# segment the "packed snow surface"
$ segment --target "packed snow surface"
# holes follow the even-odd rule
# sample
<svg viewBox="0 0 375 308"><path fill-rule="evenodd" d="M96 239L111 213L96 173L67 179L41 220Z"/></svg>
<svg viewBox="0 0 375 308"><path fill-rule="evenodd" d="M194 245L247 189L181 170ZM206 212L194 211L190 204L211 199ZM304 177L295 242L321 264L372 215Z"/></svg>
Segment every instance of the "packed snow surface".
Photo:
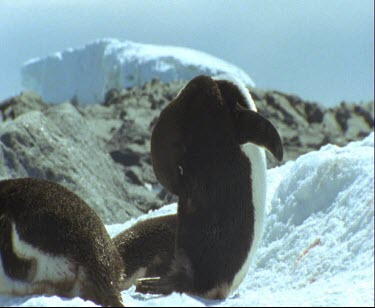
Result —
<svg viewBox="0 0 375 308"><path fill-rule="evenodd" d="M54 103L58 103L76 97L81 104L97 103L101 101L108 90L112 88L118 88L140 86L156 77L164 82L170 82L178 80L189 80L200 74L204 74L212 76L222 73L228 74L238 78L248 85L254 85L253 81L243 70L232 64L203 52L191 49L179 47L142 44L129 41L121 42L115 39L101 39L80 48L70 49L42 58L33 59L26 62L21 70L23 89L33 90L37 92L46 100Z"/></svg>
<svg viewBox="0 0 375 308"><path fill-rule="evenodd" d="M264 238L256 254L252 267L237 291L225 300L215 301L174 293L168 296L145 295L136 293L134 287L122 293L125 306L372 306L374 302L374 132L361 142L354 142L342 148L332 145L325 146L320 150L303 155L294 162L289 162L283 166L268 171L268 192ZM31 306L85 306L93 304L79 298L71 299L63 299L55 296L11 297L0 296L0 305ZM127 223L107 226L109 233L114 236L139 220L176 212L177 204L171 204Z"/></svg>

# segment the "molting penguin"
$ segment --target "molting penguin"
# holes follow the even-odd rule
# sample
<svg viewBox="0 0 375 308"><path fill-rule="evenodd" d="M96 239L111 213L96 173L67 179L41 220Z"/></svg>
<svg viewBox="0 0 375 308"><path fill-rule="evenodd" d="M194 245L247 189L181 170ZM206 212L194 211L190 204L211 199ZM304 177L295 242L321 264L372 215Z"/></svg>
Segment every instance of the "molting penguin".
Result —
<svg viewBox="0 0 375 308"><path fill-rule="evenodd" d="M174 100L162 111L152 133L151 144L152 161L155 174L161 184L167 189L179 197L177 214L170 217L168 221L163 218L154 218L152 225L143 222L135 226L135 234L139 234L144 226L141 248L144 244L143 254L153 245L156 233L160 238L168 223L176 224L175 232L170 232L163 238L169 238L168 244L174 249L167 249L168 245L164 244L165 264L169 264L168 269L161 267L156 269L154 278L147 274L147 268L140 266L142 254L133 267L144 270L132 272L149 278L138 279L137 290L141 292L168 294L174 291L185 292L213 299L224 298L240 284L247 271L263 231L263 222L266 188L266 166L264 150L258 146L265 147L281 161L283 153L281 139L273 125L256 111L255 106L248 91L243 85L225 80L215 80L205 76L199 76L190 81ZM119 237L118 243L125 237L128 247L132 241L125 230ZM149 249L152 253L144 259L150 260L155 257L154 249ZM126 257L126 249L120 249L121 254Z"/></svg>
<svg viewBox="0 0 375 308"><path fill-rule="evenodd" d="M123 276L123 261L105 229L100 219L88 205L76 195L62 186L45 180L26 178L0 181L0 294L14 295L21 296L35 294L48 294L66 297L73 297L78 296L101 305L117 306L122 305L120 292Z"/></svg>
<svg viewBox="0 0 375 308"><path fill-rule="evenodd" d="M153 277L167 274L170 268L174 253L174 242L177 226L177 219L176 215L168 215L148 219L140 222L116 236L113 241L124 261L125 273L125 280L123 287L126 289L135 284L139 278L146 277Z"/></svg>

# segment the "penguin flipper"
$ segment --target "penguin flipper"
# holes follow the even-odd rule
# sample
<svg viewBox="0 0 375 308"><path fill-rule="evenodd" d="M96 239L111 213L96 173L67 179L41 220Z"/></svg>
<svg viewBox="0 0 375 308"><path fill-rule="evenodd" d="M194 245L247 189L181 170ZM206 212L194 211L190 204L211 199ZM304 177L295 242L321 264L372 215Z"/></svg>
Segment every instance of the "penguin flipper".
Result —
<svg viewBox="0 0 375 308"><path fill-rule="evenodd" d="M0 262L2 261L3 268L6 275L11 279L26 282L31 282L34 278L36 274L37 263L34 258L28 259L18 256L14 246L13 239L13 232L16 232L11 219L4 213L0 218Z"/></svg>

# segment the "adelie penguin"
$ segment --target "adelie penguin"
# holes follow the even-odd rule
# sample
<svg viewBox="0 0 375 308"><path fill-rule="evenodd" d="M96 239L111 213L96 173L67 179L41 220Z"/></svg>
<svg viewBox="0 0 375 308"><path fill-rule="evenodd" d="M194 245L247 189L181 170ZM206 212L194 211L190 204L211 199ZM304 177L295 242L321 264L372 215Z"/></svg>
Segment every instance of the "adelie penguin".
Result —
<svg viewBox="0 0 375 308"><path fill-rule="evenodd" d="M237 82L204 76L198 76L189 82L179 94L161 113L152 133L151 144L152 163L156 177L165 188L178 196L178 208L177 215L152 219L152 223L144 221L117 236L115 242L122 256L129 262L133 262L133 279L138 277L137 290L144 293L167 294L176 291L213 299L221 299L226 297L239 286L247 272L257 247L262 237L266 194L266 164L264 148L271 152L278 160L282 160L283 150L281 139L276 129L269 120L258 113L249 93L245 86ZM139 246L137 257L130 260L133 255L127 255L127 247ZM169 238L160 249L156 248L156 238ZM166 226L175 225L175 229ZM150 264L150 269L144 264Z"/></svg>
<svg viewBox="0 0 375 308"><path fill-rule="evenodd" d="M58 184L38 179L25 178L0 181L0 294L22 296L34 294L47 294L68 297L78 296L86 300L90 300L100 305L111 306L122 306L120 290L123 282L123 261L100 219L92 209L81 199L69 190Z"/></svg>
<svg viewBox="0 0 375 308"><path fill-rule="evenodd" d="M112 240L123 258L126 276L125 281L123 285L125 289L137 283L137 279L143 277L151 277L158 276L165 274L169 271L174 251L174 241L177 225L176 215L168 215L149 219L139 222L130 228L121 233Z"/></svg>

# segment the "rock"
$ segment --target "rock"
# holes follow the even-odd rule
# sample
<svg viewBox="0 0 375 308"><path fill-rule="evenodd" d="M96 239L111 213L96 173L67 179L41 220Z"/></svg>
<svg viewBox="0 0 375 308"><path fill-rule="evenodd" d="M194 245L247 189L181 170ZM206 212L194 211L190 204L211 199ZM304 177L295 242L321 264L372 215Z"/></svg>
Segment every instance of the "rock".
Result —
<svg viewBox="0 0 375 308"><path fill-rule="evenodd" d="M371 111L366 110L363 106L359 105L355 105L353 109L355 114L362 117L365 121L369 127L374 127L374 112L372 109L372 113L371 115Z"/></svg>
<svg viewBox="0 0 375 308"><path fill-rule="evenodd" d="M277 91L266 91L255 88L248 88L257 106L259 112L263 114L273 122L279 131L284 143L284 162L290 160L294 160L299 156L313 150L317 150L322 146L328 143L332 143L342 146L351 141L362 139L368 135L374 129L374 113L373 102L369 102L365 104L353 104L343 103L333 108L326 108L315 102L304 101L296 95L292 95ZM278 165L277 161L273 159L271 155L267 155L268 164L268 168Z"/></svg>
<svg viewBox="0 0 375 308"><path fill-rule="evenodd" d="M305 112L307 117L307 121L310 123L321 123L323 120L324 115L322 110L321 110L317 104L313 103L305 103Z"/></svg>
<svg viewBox="0 0 375 308"><path fill-rule="evenodd" d="M24 93L0 103L0 178L9 178L29 176L50 179L68 187L90 204L106 223L122 222L170 202L176 201L176 197L170 194L158 184L153 172L150 154L150 136L161 109L169 103L186 83L184 81L168 83L153 80L140 87L109 91L101 104L94 104L84 107L67 102L60 105L50 105L42 101L40 97L32 93ZM373 102L365 104L353 104L345 103L333 108L325 108L314 102L307 102L295 95L286 94L279 91L267 91L260 89L250 88L249 90L260 112L270 119L278 129L283 140L285 154L283 163L329 143L344 145L350 141L362 139L374 129L374 111ZM267 154L268 169L279 164L271 155Z"/></svg>
<svg viewBox="0 0 375 308"><path fill-rule="evenodd" d="M0 151L2 160L0 172L3 178L32 177L48 179L59 183L74 191L96 211L105 223L123 222L132 217L137 216L143 213L134 203L151 203L155 208L154 196L145 189L145 194L141 191L134 191L117 165L95 136L80 113L69 103L51 107L46 111L32 111L26 112L14 120L9 120L1 125L0 134Z"/></svg>
<svg viewBox="0 0 375 308"><path fill-rule="evenodd" d="M47 109L50 105L42 101L42 99L37 93L30 91L32 92L22 93L18 96L13 97L5 100L1 103L0 107L1 117L2 121L5 121L9 119L13 119L13 120L29 110L43 110Z"/></svg>
<svg viewBox="0 0 375 308"><path fill-rule="evenodd" d="M343 132L346 132L348 128L348 120L350 117L350 113L348 109L346 108L345 104L341 104L343 108L337 109L336 108L335 117L337 122L341 128Z"/></svg>

